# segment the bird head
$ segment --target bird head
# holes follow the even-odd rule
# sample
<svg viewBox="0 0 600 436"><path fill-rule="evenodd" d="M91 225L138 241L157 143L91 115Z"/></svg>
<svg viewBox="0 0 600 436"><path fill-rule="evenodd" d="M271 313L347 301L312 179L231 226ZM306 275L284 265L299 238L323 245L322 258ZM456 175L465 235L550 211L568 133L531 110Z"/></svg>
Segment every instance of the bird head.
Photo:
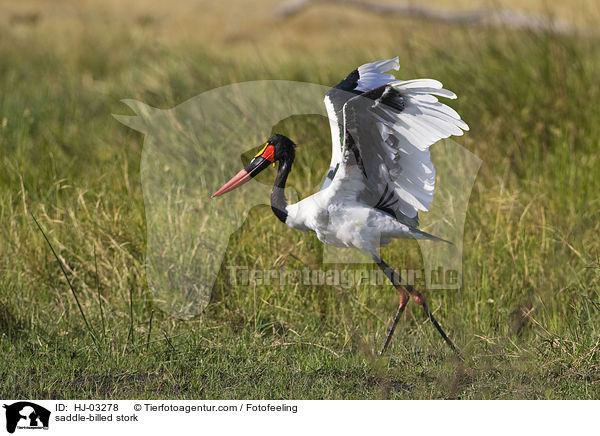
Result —
<svg viewBox="0 0 600 436"><path fill-rule="evenodd" d="M218 196L237 188L256 176L271 165L275 166L275 162L291 162L295 154L295 145L290 139L283 135L279 134L275 134L264 143L262 148L246 166L230 180L217 191L213 194L212 198Z"/></svg>

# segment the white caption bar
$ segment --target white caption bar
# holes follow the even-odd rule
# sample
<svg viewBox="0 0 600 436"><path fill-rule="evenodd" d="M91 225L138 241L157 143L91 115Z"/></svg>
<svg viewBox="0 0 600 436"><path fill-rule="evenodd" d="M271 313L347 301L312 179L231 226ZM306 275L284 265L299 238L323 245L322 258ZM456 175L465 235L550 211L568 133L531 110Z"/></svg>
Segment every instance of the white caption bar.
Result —
<svg viewBox="0 0 600 436"><path fill-rule="evenodd" d="M591 430L596 433L595 418L599 405L597 401L342 401L209 401L130 400L124 401L92 401L0 400L4 406L0 434L12 433L22 436L41 434L32 431L44 429L43 435L114 435L139 433L146 435L185 434L202 434L277 435L288 434L331 435L338 434L363 435L388 434L429 435L466 434L480 435L533 434L578 434Z"/></svg>

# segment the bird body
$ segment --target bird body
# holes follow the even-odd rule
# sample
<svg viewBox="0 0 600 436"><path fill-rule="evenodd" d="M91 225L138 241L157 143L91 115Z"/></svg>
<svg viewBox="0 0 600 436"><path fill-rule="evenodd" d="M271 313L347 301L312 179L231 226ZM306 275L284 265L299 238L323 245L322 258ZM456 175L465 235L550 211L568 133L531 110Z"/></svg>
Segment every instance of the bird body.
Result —
<svg viewBox="0 0 600 436"><path fill-rule="evenodd" d="M296 145L288 138L279 134L273 135L249 164L212 196L219 196L242 185L272 164L280 163L271 196L271 207L277 218L292 228L303 231L313 231L321 242L338 247L353 247L369 255L384 272L398 292L400 304L382 351L387 348L400 315L411 295L424 310L428 317L451 348L457 350L430 312L423 296L410 285L401 285L397 273L381 259L377 249L398 238L441 240L418 229L418 211L427 211L433 198L435 182L435 169L430 159L429 147L439 140L454 135L462 135L469 127L453 109L439 102L437 96L453 99L456 95L442 87L441 83L433 79L398 80L386 71L399 69L398 57L362 65L353 71L327 92L324 101L330 123L332 139L332 159L321 189L314 194L294 204L288 205L284 191L286 181L294 162Z"/></svg>
<svg viewBox="0 0 600 436"><path fill-rule="evenodd" d="M395 217L360 200L360 196L364 192L365 188L359 168L355 166L342 169L335 179L324 189L296 203L287 206L287 218L285 223L292 228L303 231L312 230L321 242L338 247L355 248L370 255L380 247L386 246L395 238L410 238L419 239L428 237L426 233L418 231L399 221Z"/></svg>

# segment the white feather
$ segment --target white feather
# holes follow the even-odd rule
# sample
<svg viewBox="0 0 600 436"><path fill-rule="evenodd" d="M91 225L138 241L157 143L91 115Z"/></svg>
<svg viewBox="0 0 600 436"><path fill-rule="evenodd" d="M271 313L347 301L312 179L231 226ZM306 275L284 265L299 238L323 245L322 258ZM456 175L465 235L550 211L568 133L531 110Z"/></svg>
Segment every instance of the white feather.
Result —
<svg viewBox="0 0 600 436"><path fill-rule="evenodd" d="M392 59L379 61L362 65L358 69L360 78L357 85L356 90L363 92L382 86L397 80L392 74L383 74L393 69L398 71L400 67L398 57Z"/></svg>
<svg viewBox="0 0 600 436"><path fill-rule="evenodd" d="M328 172L333 171L340 162L342 157L342 147L340 139L340 121L339 121L333 105L330 99L326 96L324 100L330 124L332 144L332 158ZM326 177L322 186L321 189L327 188L332 181Z"/></svg>
<svg viewBox="0 0 600 436"><path fill-rule="evenodd" d="M393 206L408 218L415 218L419 210L428 211L434 193L436 172L430 157L429 147L440 139L454 135L459 136L469 128L456 111L440 102L436 96L453 99L457 97L454 93L443 88L442 82L431 79L397 80L387 71L399 69L398 57L363 65L358 68L359 78L356 89L363 92L389 84L401 94L404 104L402 110L380 104L374 106L367 115L360 118L362 123L374 122L380 139L368 144L360 143L360 152L376 163L375 173L367 176L379 186L388 185L393 188L399 199L399 205ZM342 149L340 123L331 100L326 96L325 103L330 121L332 137L332 157L329 170L339 167L334 180L327 179L319 192L297 203L287 207L288 216L286 223L295 228L314 231L322 242L334 245L351 247L371 251L376 247L387 244L391 239L401 237L423 238L425 234L416 232L390 215L359 201L359 195L365 188L365 178L357 165L345 165L352 154Z"/></svg>

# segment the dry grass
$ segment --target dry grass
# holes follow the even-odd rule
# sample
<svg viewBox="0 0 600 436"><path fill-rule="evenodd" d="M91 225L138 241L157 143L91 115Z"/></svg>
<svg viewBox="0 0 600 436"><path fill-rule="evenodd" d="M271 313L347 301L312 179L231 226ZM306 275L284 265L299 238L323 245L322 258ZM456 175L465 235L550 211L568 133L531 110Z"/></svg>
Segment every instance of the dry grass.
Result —
<svg viewBox="0 0 600 436"><path fill-rule="evenodd" d="M0 28L0 146L4 170L0 174L0 351L11 364L2 368L0 387L3 397L342 398L598 398L599 242L598 108L600 55L596 39L453 27L321 6L283 23L272 19L273 2L252 6L181 2L177 8L157 2L136 2L123 9L119 3L61 1L48 8L45 2L0 3ZM401 77L428 76L439 78L460 96L454 105L473 128L460 142L484 160L472 197L466 222L463 289L458 293L432 293L432 306L468 359L459 367L417 311L409 310L387 359L376 361L372 353L380 344L396 298L391 290L362 285L352 288L282 286L234 287L222 273L204 316L183 323L158 310L155 297L148 292L145 268L146 224L139 170L143 137L117 123L109 114L126 112L119 99L134 98L167 109L201 92L232 82L260 79L283 79L332 84L361 62L398 54L401 58ZM314 236L295 233L277 223L266 208L256 208L234 239L223 264L269 269L274 262L296 270L319 261L320 245ZM309 117L287 121L276 128L304 144L290 182L305 196L315 183L305 168L325 168L329 159L327 126L323 120ZM47 234L81 298L83 308L99 340L99 358L56 262L29 215L34 214ZM584 24L596 16L593 2L569 10L570 2L552 3L563 18ZM415 247L396 244L385 252L394 266L415 262ZM550 5L531 2L526 7L539 12Z"/></svg>

